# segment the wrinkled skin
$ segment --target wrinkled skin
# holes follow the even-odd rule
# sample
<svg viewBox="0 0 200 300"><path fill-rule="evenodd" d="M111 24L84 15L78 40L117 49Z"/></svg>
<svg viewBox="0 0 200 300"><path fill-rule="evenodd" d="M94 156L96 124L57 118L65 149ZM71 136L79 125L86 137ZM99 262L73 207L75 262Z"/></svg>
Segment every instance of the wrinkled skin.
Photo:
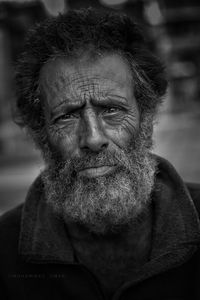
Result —
<svg viewBox="0 0 200 300"><path fill-rule="evenodd" d="M112 151L118 148L126 148L133 136L135 135L139 125L139 114L135 97L134 96L133 85L131 77L131 72L126 62L117 54L108 54L92 62L89 61L89 57L85 56L81 59L75 61L62 58L58 58L47 63L43 68L40 78L40 85L45 104L46 116L46 125L50 143L63 158L80 157L89 150L93 152L98 152L106 148Z"/></svg>

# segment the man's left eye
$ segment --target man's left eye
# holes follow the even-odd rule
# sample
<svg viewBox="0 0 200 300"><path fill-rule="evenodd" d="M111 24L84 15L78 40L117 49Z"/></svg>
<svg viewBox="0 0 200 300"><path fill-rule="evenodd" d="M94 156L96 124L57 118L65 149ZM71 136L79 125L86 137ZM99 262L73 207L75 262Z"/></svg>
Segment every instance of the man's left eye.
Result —
<svg viewBox="0 0 200 300"><path fill-rule="evenodd" d="M106 113L114 113L119 111L120 109L116 107L112 107L108 108L105 108L104 111Z"/></svg>

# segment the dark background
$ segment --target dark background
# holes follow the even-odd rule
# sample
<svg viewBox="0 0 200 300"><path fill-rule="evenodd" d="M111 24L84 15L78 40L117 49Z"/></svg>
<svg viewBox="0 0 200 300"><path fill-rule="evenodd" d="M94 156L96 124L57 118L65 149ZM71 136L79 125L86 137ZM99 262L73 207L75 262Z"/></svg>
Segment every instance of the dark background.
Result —
<svg viewBox="0 0 200 300"><path fill-rule="evenodd" d="M146 29L146 37L153 52L162 58L166 64L168 77L170 83L168 92L163 106L158 117L158 124L156 124L154 136L155 144L154 152L163 156L171 161L186 181L200 182L200 0L194 0L123 0L63 0L21 1L0 1L0 214L24 200L28 187L43 167L43 164L38 152L22 130L12 121L12 114L15 97L13 82L13 67L21 50L26 32L35 23L45 19L49 15L55 15L73 8L93 6L101 8L106 6L114 9L123 11L130 15Z"/></svg>

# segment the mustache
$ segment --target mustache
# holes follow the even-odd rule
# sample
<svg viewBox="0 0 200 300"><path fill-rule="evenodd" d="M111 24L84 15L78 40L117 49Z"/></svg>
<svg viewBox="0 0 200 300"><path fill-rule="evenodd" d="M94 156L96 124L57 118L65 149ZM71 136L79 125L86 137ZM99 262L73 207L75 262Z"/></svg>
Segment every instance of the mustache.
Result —
<svg viewBox="0 0 200 300"><path fill-rule="evenodd" d="M80 157L74 157L64 161L58 163L58 161L54 167L54 170L61 171L65 172L65 170L69 173L74 174L79 172L80 170L88 168L104 166L115 166L128 169L130 168L130 160L129 155L127 151L121 149L113 150L108 150L108 149L98 153L90 152L88 152L84 154Z"/></svg>
<svg viewBox="0 0 200 300"><path fill-rule="evenodd" d="M85 156L77 160L75 160L76 169L79 169L77 170L93 167L98 167L108 165L121 165L125 158L124 157L122 154L122 153L115 152L111 152L107 151L108 152L101 153L94 155L93 153L85 155Z"/></svg>

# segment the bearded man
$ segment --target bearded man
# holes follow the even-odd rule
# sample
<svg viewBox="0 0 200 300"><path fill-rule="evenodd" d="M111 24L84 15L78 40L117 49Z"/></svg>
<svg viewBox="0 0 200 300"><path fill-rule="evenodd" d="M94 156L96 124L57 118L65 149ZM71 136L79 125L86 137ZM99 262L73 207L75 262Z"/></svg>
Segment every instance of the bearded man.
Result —
<svg viewBox="0 0 200 300"><path fill-rule="evenodd" d="M200 193L199 185L186 185L169 162L152 154L152 135L153 125L158 108L167 86L163 65L148 50L142 35L135 23L126 16L111 12L104 12L87 9L68 13L48 20L36 26L29 34L24 51L19 62L16 76L17 94L17 106L23 122L36 144L41 150L46 167L30 188L25 203L2 216L0 223L0 285L1 299L85 299L89 300L100 299L199 299L200 291L198 286L200 229L197 211L193 203L192 196L197 206Z"/></svg>

